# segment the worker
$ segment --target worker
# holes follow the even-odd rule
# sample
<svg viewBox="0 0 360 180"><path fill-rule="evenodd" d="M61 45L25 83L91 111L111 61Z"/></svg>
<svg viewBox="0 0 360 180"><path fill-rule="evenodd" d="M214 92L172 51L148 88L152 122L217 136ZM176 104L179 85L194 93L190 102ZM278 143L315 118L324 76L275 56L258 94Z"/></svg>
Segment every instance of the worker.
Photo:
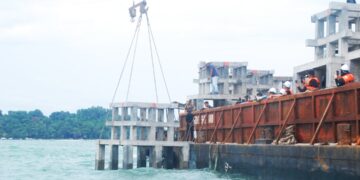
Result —
<svg viewBox="0 0 360 180"><path fill-rule="evenodd" d="M289 81L287 81L283 83L283 87L280 91L280 94L283 95L292 95L291 86L291 82Z"/></svg>
<svg viewBox="0 0 360 180"><path fill-rule="evenodd" d="M267 99L273 99L279 97L279 94L277 94L277 90L274 88L270 88L268 92Z"/></svg>
<svg viewBox="0 0 360 180"><path fill-rule="evenodd" d="M335 82L337 86L337 87L344 86L346 84L354 82L354 78L355 79L353 74L349 72L349 66L345 64L341 66L340 70L336 72L335 78Z"/></svg>
<svg viewBox="0 0 360 180"><path fill-rule="evenodd" d="M351 3L356 4L356 0L347 0L347 3Z"/></svg>
<svg viewBox="0 0 360 180"><path fill-rule="evenodd" d="M212 107L207 100L206 102L205 100L204 105L204 109L207 109L212 108Z"/></svg>
<svg viewBox="0 0 360 180"><path fill-rule="evenodd" d="M208 69L210 73L209 74L209 79L211 79L211 88L212 86L211 90L211 94L216 94L220 93L218 91L218 80L219 76L218 72L216 68L212 63L208 63L207 66Z"/></svg>
<svg viewBox="0 0 360 180"><path fill-rule="evenodd" d="M296 83L297 89L301 92L310 92L316 90L320 87L320 81L315 75L315 74L314 70L309 70L307 74L303 80L302 81L303 86L301 88L300 86L297 82L296 80Z"/></svg>
<svg viewBox="0 0 360 180"><path fill-rule="evenodd" d="M188 100L185 106L186 118L186 140L191 141L193 140L194 136L194 129L193 116L194 106L192 102L192 100Z"/></svg>
<svg viewBox="0 0 360 180"><path fill-rule="evenodd" d="M259 102L267 98L267 96L265 95L262 94L264 93L258 92L255 97L254 100L255 102Z"/></svg>

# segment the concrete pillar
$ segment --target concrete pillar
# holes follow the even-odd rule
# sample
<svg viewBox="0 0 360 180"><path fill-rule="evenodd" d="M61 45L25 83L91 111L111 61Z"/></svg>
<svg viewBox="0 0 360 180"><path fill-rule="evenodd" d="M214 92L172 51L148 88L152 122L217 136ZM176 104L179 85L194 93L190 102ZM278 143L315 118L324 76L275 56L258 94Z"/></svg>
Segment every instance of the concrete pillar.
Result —
<svg viewBox="0 0 360 180"><path fill-rule="evenodd" d="M190 152L190 148L189 143L188 145L184 145L182 148L182 158L180 162L180 169L188 169L189 167L189 160Z"/></svg>
<svg viewBox="0 0 360 180"><path fill-rule="evenodd" d="M164 128L162 127L158 127L157 130L157 140L161 140L160 141L164 140L165 136L164 132ZM165 113L164 109L158 109L158 122L164 122L164 111Z"/></svg>
<svg viewBox="0 0 360 180"><path fill-rule="evenodd" d="M120 120L119 117L119 108L117 107L113 107L112 110L112 121Z"/></svg>
<svg viewBox="0 0 360 180"><path fill-rule="evenodd" d="M334 57L335 56L335 52L336 48L334 44L330 43L327 43L326 48L327 46L327 55L325 56L330 57Z"/></svg>
<svg viewBox="0 0 360 180"><path fill-rule="evenodd" d="M318 59L323 59L324 55L324 46L319 46L315 47L315 57L318 61Z"/></svg>
<svg viewBox="0 0 360 180"><path fill-rule="evenodd" d="M145 108L140 108L140 121L146 121L146 115L147 109Z"/></svg>
<svg viewBox="0 0 360 180"><path fill-rule="evenodd" d="M342 32L349 29L349 22L348 11L344 9L343 9L340 14L339 19L338 17L339 21L339 32Z"/></svg>
<svg viewBox="0 0 360 180"><path fill-rule="evenodd" d="M147 147L138 146L137 149L137 168L146 167L146 153Z"/></svg>
<svg viewBox="0 0 360 180"><path fill-rule="evenodd" d="M128 117L128 108L127 107L123 107L122 109L121 107L121 112L122 120L129 120L127 119Z"/></svg>
<svg viewBox="0 0 360 180"><path fill-rule="evenodd" d="M169 124L173 124L175 119L174 109L169 108L167 111L167 121ZM167 134L167 141L174 141L174 127L168 127Z"/></svg>
<svg viewBox="0 0 360 180"><path fill-rule="evenodd" d="M355 81L358 82L359 82L360 78L360 59L353 59L355 60L348 61L347 64L350 65L350 72L352 72L355 77Z"/></svg>
<svg viewBox="0 0 360 180"><path fill-rule="evenodd" d="M154 108L149 108L148 111L148 120L151 122L155 122L156 120L156 109Z"/></svg>
<svg viewBox="0 0 360 180"><path fill-rule="evenodd" d="M229 91L229 77L228 79L225 75L224 78L225 76L224 80L225 80L223 84L223 89L222 93L225 94L230 94Z"/></svg>
<svg viewBox="0 0 360 180"><path fill-rule="evenodd" d="M149 129L149 133L148 138L149 141L156 141L156 127L155 126L151 126Z"/></svg>
<svg viewBox="0 0 360 180"><path fill-rule="evenodd" d="M149 108L148 111L149 114L148 115L149 122L155 122L156 120L156 109L154 108ZM155 140L156 136L156 128L153 126L151 126L149 130L148 140L151 141L155 141L156 139Z"/></svg>
<svg viewBox="0 0 360 180"><path fill-rule="evenodd" d="M328 36L336 33L336 16L331 15L327 17L327 31L326 35Z"/></svg>
<svg viewBox="0 0 360 180"><path fill-rule="evenodd" d="M112 170L117 170L118 168L119 152L118 145L111 145L109 146L110 148L110 158L109 169Z"/></svg>
<svg viewBox="0 0 360 180"><path fill-rule="evenodd" d="M315 37L316 39L323 38L324 36L324 20L317 20L315 24Z"/></svg>
<svg viewBox="0 0 360 180"><path fill-rule="evenodd" d="M131 107L131 116L130 120L133 121L137 121L138 119L138 108L136 107Z"/></svg>
<svg viewBox="0 0 360 180"><path fill-rule="evenodd" d="M111 129L111 138L112 140L117 139L115 140L119 139L119 127L115 126L112 126Z"/></svg>
<svg viewBox="0 0 360 180"><path fill-rule="evenodd" d="M130 129L130 140L135 141L138 139L137 136L137 127L135 126L131 126L129 127Z"/></svg>
<svg viewBox="0 0 360 180"><path fill-rule="evenodd" d="M331 63L326 65L326 86L327 88L331 87L335 87L336 85L334 79L334 75L336 74L336 70L340 69L341 65L342 64L340 64Z"/></svg>
<svg viewBox="0 0 360 180"><path fill-rule="evenodd" d="M157 121L160 122L164 122L164 109L158 109L158 117Z"/></svg>
<svg viewBox="0 0 360 180"><path fill-rule="evenodd" d="M173 123L175 119L175 113L174 109L170 108L168 108L167 111L166 116L167 114L167 122L169 123Z"/></svg>
<svg viewBox="0 0 360 180"><path fill-rule="evenodd" d="M165 132L163 127L158 127L156 128L157 132L157 140L162 141L166 140L165 139Z"/></svg>
<svg viewBox="0 0 360 180"><path fill-rule="evenodd" d="M360 18L355 18L355 32L360 32Z"/></svg>
<svg viewBox="0 0 360 180"><path fill-rule="evenodd" d="M98 147L96 153L95 166L95 170L104 170L105 166L105 145L100 144L100 142L98 142Z"/></svg>
<svg viewBox="0 0 360 180"><path fill-rule="evenodd" d="M206 91L205 90L206 94L210 94L211 90L211 81L207 81L209 82L205 84L206 88L205 87Z"/></svg>
<svg viewBox="0 0 360 180"><path fill-rule="evenodd" d="M120 138L122 141L127 140L127 135L128 127L126 126L121 126L121 138Z"/></svg>
<svg viewBox="0 0 360 180"><path fill-rule="evenodd" d="M163 147L161 146L155 146L152 150L150 160L150 166L154 168L161 168L162 164L162 153Z"/></svg>
<svg viewBox="0 0 360 180"><path fill-rule="evenodd" d="M338 45L339 56L343 57L347 56L348 52L348 44L347 39L341 38L340 40L339 38Z"/></svg>
<svg viewBox="0 0 360 180"><path fill-rule="evenodd" d="M132 169L133 167L133 147L131 146L125 145L127 146L123 146L123 169Z"/></svg>

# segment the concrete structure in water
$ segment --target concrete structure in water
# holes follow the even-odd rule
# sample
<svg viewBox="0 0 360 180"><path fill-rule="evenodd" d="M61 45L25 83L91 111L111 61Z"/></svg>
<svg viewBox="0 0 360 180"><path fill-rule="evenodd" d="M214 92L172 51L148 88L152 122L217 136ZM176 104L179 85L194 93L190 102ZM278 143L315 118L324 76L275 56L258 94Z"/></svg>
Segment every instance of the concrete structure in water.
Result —
<svg viewBox="0 0 360 180"><path fill-rule="evenodd" d="M215 95L210 95L211 89L211 81L209 78L210 74L209 69L205 68L207 63L203 62L200 62L199 67L199 78L193 81L198 84L199 88L198 95L189 96L188 98L194 100L196 105L197 109L201 109L203 104L204 100L214 100L214 106L220 106L229 104L247 96L253 98L259 92L266 94L268 90L272 87L281 88L282 83L286 81L292 81L292 77L286 77L274 76L274 70L251 70L247 69L248 63L246 62L207 62L213 64L217 68L219 75L218 86L219 90L219 94Z"/></svg>
<svg viewBox="0 0 360 180"><path fill-rule="evenodd" d="M306 45L315 49L314 61L298 66L294 68L294 80L300 80L301 77L304 76L309 69L314 69L315 75L319 77L322 83L321 84L322 88L334 87L335 83L333 78L337 71L341 66L342 64L346 64L350 65L350 69L354 74L356 79L360 79L360 71L359 73L360 65L360 5L354 4L335 2L331 2L328 9L322 12L316 14L311 17L311 21L315 24L315 39L307 40Z"/></svg>
<svg viewBox="0 0 360 180"><path fill-rule="evenodd" d="M114 170L118 169L119 153L119 146L123 147L122 167L125 169L133 169L133 148L137 148L137 167L146 167L147 163L147 156L149 159L149 166L154 167L177 168L187 168L188 164L189 142L176 142L176 129L179 128L179 121L176 121L175 114L176 105L172 104L138 103L128 102L126 103L117 103L111 104L112 112L112 120L105 123L111 128L111 140L99 140L97 146L98 144L95 167L96 170L101 170L105 169L105 145L109 146L110 150L110 158L109 169Z"/></svg>

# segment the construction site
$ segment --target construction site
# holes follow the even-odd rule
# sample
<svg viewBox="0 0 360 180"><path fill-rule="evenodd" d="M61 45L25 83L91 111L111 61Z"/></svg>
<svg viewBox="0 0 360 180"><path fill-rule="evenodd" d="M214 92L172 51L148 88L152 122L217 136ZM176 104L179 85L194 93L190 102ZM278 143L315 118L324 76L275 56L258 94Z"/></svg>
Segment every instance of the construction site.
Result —
<svg viewBox="0 0 360 180"><path fill-rule="evenodd" d="M105 160L105 147L109 147L110 151L109 169L144 167L188 169L196 168L198 169L207 168L225 173L239 173L262 174L271 179L303 179L307 178L314 179L322 178L333 179L358 179L360 175L360 94L360 17L360 5L352 3L331 2L325 10L310 17L315 27L315 39L306 40L306 46L314 49L314 60L293 68L293 76L274 76L274 70L260 70L248 69L248 62L200 61L198 67L198 78L193 81L198 87L198 94L188 96L188 104L172 102L168 93L170 103L122 102L111 102L113 115L105 124L111 129L111 139L100 139L97 145L96 170L106 169ZM355 79L341 87L334 79L339 70L348 66ZM317 90L302 92L298 82L305 82L309 75L319 78ZM147 19L148 25L151 30L147 12L147 3L143 1L132 6L129 11L132 18L136 18L136 7L140 10L139 25L143 14ZM288 90L292 94L281 94L280 89L285 87L285 83L289 83ZM271 88L278 89L266 98L258 98L270 93ZM119 152L122 152L122 166L119 166ZM135 148L137 154L136 167L133 158ZM204 107L205 102L210 102L211 107ZM152 39L153 46L158 57L156 46Z"/></svg>

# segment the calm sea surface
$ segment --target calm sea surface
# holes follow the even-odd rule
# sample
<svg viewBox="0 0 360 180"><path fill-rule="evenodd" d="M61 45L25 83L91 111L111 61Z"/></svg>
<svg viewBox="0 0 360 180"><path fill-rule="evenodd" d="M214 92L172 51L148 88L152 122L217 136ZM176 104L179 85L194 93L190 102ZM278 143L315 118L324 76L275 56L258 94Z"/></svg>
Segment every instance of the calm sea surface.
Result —
<svg viewBox="0 0 360 180"><path fill-rule="evenodd" d="M183 179L190 180L215 179L245 179L240 175L230 175L217 173L209 170L170 170L147 168L142 168L130 170L123 170L121 169L113 171L108 170L102 171L94 171L96 145L96 141L84 140L0 140L0 180L24 179L47 180L66 179L107 180L129 179L134 180L138 179L145 180L151 179L156 180L168 179L169 180ZM105 154L108 156L108 152Z"/></svg>

